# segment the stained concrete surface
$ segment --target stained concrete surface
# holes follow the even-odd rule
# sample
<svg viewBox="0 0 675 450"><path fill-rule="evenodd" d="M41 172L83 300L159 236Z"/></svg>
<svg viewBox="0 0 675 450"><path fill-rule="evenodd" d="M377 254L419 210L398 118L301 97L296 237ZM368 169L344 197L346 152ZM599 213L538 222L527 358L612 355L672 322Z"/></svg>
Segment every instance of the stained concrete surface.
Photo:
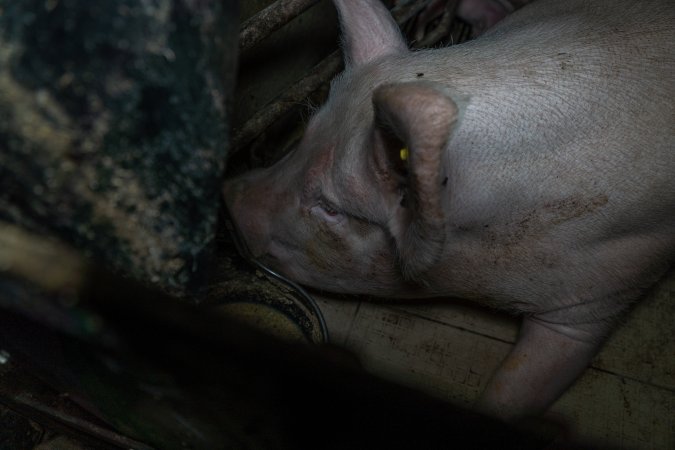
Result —
<svg viewBox="0 0 675 450"><path fill-rule="evenodd" d="M332 341L356 353L367 370L461 405L470 405L482 391L490 376L514 343L517 335L518 321L514 318L453 302L432 304L393 304L322 297L318 300L326 319ZM565 424L565 433L572 439L582 439L608 448L629 449L675 449L675 322L675 272L671 272L631 313L620 325L583 375L552 407L547 416Z"/></svg>

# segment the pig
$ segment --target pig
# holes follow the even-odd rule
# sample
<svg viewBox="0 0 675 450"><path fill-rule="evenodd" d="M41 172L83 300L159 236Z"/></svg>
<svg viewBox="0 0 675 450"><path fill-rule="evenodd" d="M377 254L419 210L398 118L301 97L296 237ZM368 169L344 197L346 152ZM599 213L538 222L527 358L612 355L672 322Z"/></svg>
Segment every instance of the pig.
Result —
<svg viewBox="0 0 675 450"><path fill-rule="evenodd" d="M463 0L459 2L456 13L462 19L472 25L472 36L476 37L482 34L512 12L523 6L531 0ZM436 0L439 1L448 1L446 0Z"/></svg>
<svg viewBox="0 0 675 450"><path fill-rule="evenodd" d="M478 402L478 409L509 422L541 414L582 374L618 320L671 266L675 258L675 76L675 2L668 0L537 0L508 16L476 40L442 49L410 51L388 11L378 0L335 0L342 31L346 70L332 81L329 98L314 114L298 147L273 166L247 173L224 183L224 198L254 256L305 286L334 292L396 298L460 297L523 317L517 342L492 376Z"/></svg>
<svg viewBox="0 0 675 450"><path fill-rule="evenodd" d="M532 0L462 0L457 3L456 14L458 17L472 26L471 35L476 37L483 33L516 9L521 7ZM416 38L420 40L428 23L442 15L446 8L450 0L431 0L425 8L417 18L416 23Z"/></svg>

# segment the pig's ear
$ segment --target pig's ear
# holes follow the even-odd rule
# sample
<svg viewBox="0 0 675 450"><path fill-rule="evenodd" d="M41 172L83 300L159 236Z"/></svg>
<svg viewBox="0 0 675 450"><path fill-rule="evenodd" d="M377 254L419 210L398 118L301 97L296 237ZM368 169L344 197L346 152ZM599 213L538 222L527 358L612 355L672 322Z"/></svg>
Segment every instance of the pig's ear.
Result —
<svg viewBox="0 0 675 450"><path fill-rule="evenodd" d="M389 229L395 239L402 271L406 278L412 280L423 278L423 274L438 262L442 255L446 239L445 218L442 199L447 193L447 180L443 165L445 149L459 113L456 103L438 86L425 82L407 82L380 86L374 91L373 100L376 120L374 154L375 162L389 187L402 195L402 201L395 197L397 215L390 220Z"/></svg>
<svg viewBox="0 0 675 450"><path fill-rule="evenodd" d="M407 46L401 34L397 25L389 12L381 2L381 0L334 0L338 13L342 31L342 36L346 66L357 66L388 54L399 53L407 51Z"/></svg>

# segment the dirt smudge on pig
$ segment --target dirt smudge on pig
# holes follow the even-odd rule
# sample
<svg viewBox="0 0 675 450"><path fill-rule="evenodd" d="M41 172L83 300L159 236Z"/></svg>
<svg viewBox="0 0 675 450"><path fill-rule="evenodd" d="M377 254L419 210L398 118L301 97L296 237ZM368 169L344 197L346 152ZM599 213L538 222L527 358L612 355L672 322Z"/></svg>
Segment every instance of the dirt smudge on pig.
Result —
<svg viewBox="0 0 675 450"><path fill-rule="evenodd" d="M607 195L599 195L588 198L585 198L577 194L560 200L546 203L539 209L532 210L522 215L509 225L512 230L507 239L508 243L513 244L518 243L528 236L534 236L539 234L551 227L592 213L609 202Z"/></svg>
<svg viewBox="0 0 675 450"><path fill-rule="evenodd" d="M551 222L553 224L559 224L569 220L574 219L593 212L599 208L607 204L609 200L607 196L603 194L586 199L583 198L579 195L569 197L560 201L544 204L544 211L554 216Z"/></svg>
<svg viewBox="0 0 675 450"><path fill-rule="evenodd" d="M591 214L609 202L608 196L602 194L590 197L585 197L577 194L556 201L545 203L541 207L516 215L512 221L508 223L483 228L484 236L483 240L485 248L490 256L493 265L505 265L523 256L523 242L528 240L535 241L547 233L549 229L575 219ZM548 257L543 265L548 268L553 268L558 262Z"/></svg>
<svg viewBox="0 0 675 450"><path fill-rule="evenodd" d="M320 224L315 227L315 231L312 235L312 239L307 243L306 250L306 255L312 265L318 269L324 271L330 270L339 260L327 258L328 255L337 255L349 259L347 246L342 240L340 236L336 233L326 224Z"/></svg>

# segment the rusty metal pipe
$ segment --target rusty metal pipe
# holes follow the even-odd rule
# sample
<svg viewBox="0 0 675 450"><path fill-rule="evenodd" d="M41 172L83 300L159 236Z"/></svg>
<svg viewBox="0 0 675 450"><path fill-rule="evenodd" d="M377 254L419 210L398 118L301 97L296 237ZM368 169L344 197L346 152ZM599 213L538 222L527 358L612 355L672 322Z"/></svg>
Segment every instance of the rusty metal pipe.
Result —
<svg viewBox="0 0 675 450"><path fill-rule="evenodd" d="M230 156L236 153L251 142L281 116L293 107L301 102L342 69L342 57L340 51L336 51L319 63L310 73L288 89L278 98L265 106L243 125L235 134Z"/></svg>
<svg viewBox="0 0 675 450"><path fill-rule="evenodd" d="M336 51L322 61L306 76L293 85L280 96L265 106L235 131L230 156L237 153L252 142L258 136L280 117L315 91L322 85L334 77L342 69L342 60L341 51ZM286 23L294 17L291 12L299 14L317 1L314 0L279 0L246 22L244 28L249 27L248 23L261 29L267 24L267 19L262 19L263 14L270 17L281 17L284 21L274 21L275 28L269 28L268 34ZM453 20L457 2L449 2L442 21L424 40L413 47L427 46L435 44L448 32L451 25L455 23ZM419 5L415 3L404 8L393 11L395 19L400 26L405 22L411 19L419 10ZM243 42L244 29L240 36L240 47L251 46L267 34L260 34L257 41ZM277 7L285 10L277 12L267 10ZM259 21L260 25L253 24ZM459 34L464 35L463 30ZM423 0L420 4L425 5Z"/></svg>
<svg viewBox="0 0 675 450"><path fill-rule="evenodd" d="M239 44L240 52L244 52L252 47L257 43L287 23L318 2L318 0L278 0L247 20L242 24L239 36Z"/></svg>

